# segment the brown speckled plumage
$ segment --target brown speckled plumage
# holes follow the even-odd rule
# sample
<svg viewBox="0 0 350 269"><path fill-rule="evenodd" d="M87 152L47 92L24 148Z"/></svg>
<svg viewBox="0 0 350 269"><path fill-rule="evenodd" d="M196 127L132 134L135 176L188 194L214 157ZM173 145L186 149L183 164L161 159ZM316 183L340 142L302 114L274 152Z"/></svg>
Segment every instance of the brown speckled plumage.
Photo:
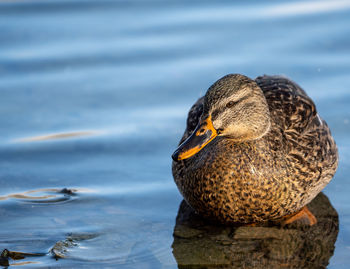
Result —
<svg viewBox="0 0 350 269"><path fill-rule="evenodd" d="M337 148L326 122L320 118L313 102L299 86L288 79L278 76L266 76L258 77L254 81L240 75L230 75L221 79L209 89L212 94L201 98L195 103L188 114L187 127L180 143L190 136L196 127L202 115L207 109L211 102L219 102L211 99L226 99L225 94L220 95L220 90L231 85L230 79L234 76L239 77L242 84L235 87L248 87L256 83L265 96L270 116L267 111L265 116L270 118L270 129L261 137L239 141L223 136L218 136L191 158L172 163L173 175L178 188L189 205L200 214L223 223L253 223L278 219L286 215L294 213L310 202L327 184L332 178L336 170L338 162ZM256 109L253 105L250 109Z"/></svg>

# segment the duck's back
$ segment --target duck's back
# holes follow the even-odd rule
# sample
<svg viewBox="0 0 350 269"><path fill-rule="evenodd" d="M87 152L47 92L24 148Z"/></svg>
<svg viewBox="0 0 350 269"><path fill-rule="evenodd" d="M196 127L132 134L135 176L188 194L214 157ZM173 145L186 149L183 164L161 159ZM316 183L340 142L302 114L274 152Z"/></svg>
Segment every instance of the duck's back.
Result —
<svg viewBox="0 0 350 269"><path fill-rule="evenodd" d="M274 136L278 132L282 137L285 154L291 167L299 187L313 195L305 196L304 203L308 203L312 199L327 185L334 175L338 164L338 154L336 145L327 124L318 114L314 103L311 99L300 86L288 79L280 76L261 76L255 80L264 93L269 106L272 122L272 128L270 136Z"/></svg>

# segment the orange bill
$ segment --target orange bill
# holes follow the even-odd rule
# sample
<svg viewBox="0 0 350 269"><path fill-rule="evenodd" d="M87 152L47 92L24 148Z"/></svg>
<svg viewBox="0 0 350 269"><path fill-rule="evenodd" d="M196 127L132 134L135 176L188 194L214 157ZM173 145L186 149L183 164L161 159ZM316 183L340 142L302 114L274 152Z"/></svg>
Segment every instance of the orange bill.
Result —
<svg viewBox="0 0 350 269"><path fill-rule="evenodd" d="M211 120L211 116L210 116L200 121L200 122L194 131L177 149L173 154L172 157L174 161L177 161L189 158L197 153L202 149L217 136L217 132L213 125Z"/></svg>

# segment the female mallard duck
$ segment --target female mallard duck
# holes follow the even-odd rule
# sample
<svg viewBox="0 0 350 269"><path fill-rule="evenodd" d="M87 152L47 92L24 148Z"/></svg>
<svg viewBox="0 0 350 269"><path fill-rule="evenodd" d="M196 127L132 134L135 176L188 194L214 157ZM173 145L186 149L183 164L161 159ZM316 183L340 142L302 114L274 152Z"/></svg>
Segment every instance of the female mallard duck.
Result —
<svg viewBox="0 0 350 269"><path fill-rule="evenodd" d="M292 81L280 76L262 76L253 80L240 74L231 74L220 79L209 88L205 95L194 104L188 114L187 127L178 148L172 156L174 160L172 168L175 181L181 193L190 206L203 216L224 223L257 223L284 219L284 224L305 216L311 225L317 221L305 206L329 183L335 173L338 162L338 156L336 144L325 121L318 115L314 103L302 89Z"/></svg>

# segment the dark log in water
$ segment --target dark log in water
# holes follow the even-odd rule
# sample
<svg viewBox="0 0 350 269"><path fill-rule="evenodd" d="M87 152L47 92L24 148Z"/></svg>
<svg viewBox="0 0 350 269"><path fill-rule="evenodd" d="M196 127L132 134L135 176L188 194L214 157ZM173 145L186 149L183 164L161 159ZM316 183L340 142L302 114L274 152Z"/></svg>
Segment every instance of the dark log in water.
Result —
<svg viewBox="0 0 350 269"><path fill-rule="evenodd" d="M321 193L307 206L318 220L317 224L310 226L300 223L291 224L284 227L237 227L219 226L208 222L199 216L183 200L180 206L174 230L173 254L180 268L309 268L325 268L328 264L330 258L333 254L339 226L337 213L325 195Z"/></svg>

